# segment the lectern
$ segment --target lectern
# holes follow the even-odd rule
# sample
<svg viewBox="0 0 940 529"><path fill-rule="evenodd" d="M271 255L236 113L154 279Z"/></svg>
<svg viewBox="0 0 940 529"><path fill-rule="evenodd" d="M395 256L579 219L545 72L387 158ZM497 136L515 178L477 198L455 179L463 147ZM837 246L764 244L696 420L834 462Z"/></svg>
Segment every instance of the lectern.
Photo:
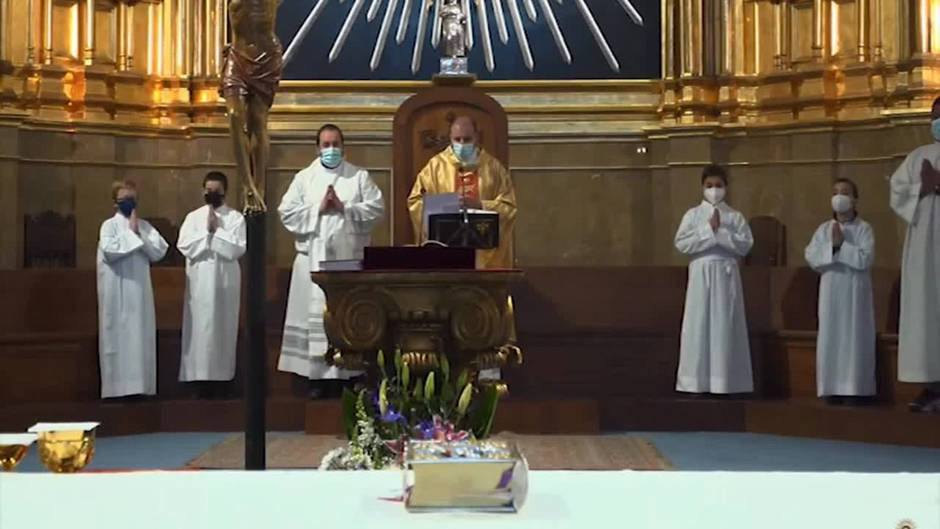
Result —
<svg viewBox="0 0 940 529"><path fill-rule="evenodd" d="M428 215L428 239L442 243L450 247L471 248L481 250L499 248L499 217L496 212L463 210L457 213L441 213Z"/></svg>
<svg viewBox="0 0 940 529"><path fill-rule="evenodd" d="M372 371L379 349L389 354L399 349L416 376L440 366L442 354L456 370L467 367L471 373L521 362L521 351L510 343L512 316L508 302L510 285L523 277L519 270L474 270L473 250L465 248L392 247L388 248L366 248L362 271L312 272L312 280L324 290L327 301L324 323L330 346L326 361L345 368Z"/></svg>

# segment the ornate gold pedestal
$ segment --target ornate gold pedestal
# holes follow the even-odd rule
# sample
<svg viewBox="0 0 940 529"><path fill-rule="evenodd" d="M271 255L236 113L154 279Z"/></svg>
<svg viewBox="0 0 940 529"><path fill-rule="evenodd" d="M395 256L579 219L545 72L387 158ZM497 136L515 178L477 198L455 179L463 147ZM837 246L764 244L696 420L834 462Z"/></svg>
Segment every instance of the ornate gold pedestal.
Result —
<svg viewBox="0 0 940 529"><path fill-rule="evenodd" d="M446 354L449 362L458 369L465 367L475 374L482 369L505 367L509 362L522 363L521 351L509 342L513 326L512 313L509 304L509 285L523 277L522 271L492 271L383 272L375 271L343 272L314 272L311 278L325 291L327 306L324 321L330 344L327 362L346 368L367 370L374 364L377 351L400 351L413 372L420 374L437 367L440 354Z"/></svg>

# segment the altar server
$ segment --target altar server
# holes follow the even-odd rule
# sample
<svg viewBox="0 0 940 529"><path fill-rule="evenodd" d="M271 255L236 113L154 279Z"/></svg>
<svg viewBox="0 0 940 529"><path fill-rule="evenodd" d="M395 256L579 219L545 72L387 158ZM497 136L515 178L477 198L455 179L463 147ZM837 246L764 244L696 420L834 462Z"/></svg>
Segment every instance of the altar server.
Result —
<svg viewBox="0 0 940 529"><path fill-rule="evenodd" d="M874 236L870 225L858 217L856 207L858 192L855 183L847 179L839 179L834 183L831 204L834 213L833 218L821 224L805 250L805 257L809 265L822 276L819 285L818 315L819 323L816 360L817 394L837 403L841 397L867 396L875 395L875 329L872 284L869 270L874 256Z"/></svg>
<svg viewBox="0 0 940 529"><path fill-rule="evenodd" d="M940 97L933 101L931 116L931 128L934 142L920 147L911 152L893 174L890 181L891 192L890 207L908 224L902 260L898 366L898 381L923 384L923 391L908 405L912 411L940 411L940 280L940 173Z"/></svg>
<svg viewBox="0 0 940 529"><path fill-rule="evenodd" d="M353 378L361 373L329 366L325 360L328 344L323 322L326 295L311 280L309 272L319 270L320 262L331 260L361 259L364 247L370 243L372 230L381 218L385 209L382 194L366 170L343 160L344 140L342 131L334 125L322 126L316 135L320 156L306 168L297 173L281 201L278 211L283 224L296 238L296 255L293 266L282 345L278 368L311 379L311 398L335 394L340 385L326 381Z"/></svg>
<svg viewBox="0 0 940 529"><path fill-rule="evenodd" d="M737 261L751 250L753 239L749 226L743 215L724 202L729 177L723 167L710 164L702 173L704 201L684 215L675 238L676 249L691 258L684 315L682 325L679 363L676 387L677 391L692 393L744 393L754 391L742 285Z"/></svg>
<svg viewBox="0 0 940 529"><path fill-rule="evenodd" d="M104 221L100 229L97 257L97 280L99 323L99 348L102 399L135 395L152 395L156 393L156 330L154 304L149 264L163 259L169 245L154 227L138 217L136 185L131 181L115 182L111 189L116 211L114 216Z"/></svg>
<svg viewBox="0 0 940 529"><path fill-rule="evenodd" d="M181 359L179 377L182 382L205 381L229 381L235 377L236 352L239 318L241 277L238 259L246 252L246 233L243 215L224 203L228 184L226 174L210 171L203 180L203 197L206 204L188 214L181 227L177 246L186 260L186 286L184 300Z"/></svg>

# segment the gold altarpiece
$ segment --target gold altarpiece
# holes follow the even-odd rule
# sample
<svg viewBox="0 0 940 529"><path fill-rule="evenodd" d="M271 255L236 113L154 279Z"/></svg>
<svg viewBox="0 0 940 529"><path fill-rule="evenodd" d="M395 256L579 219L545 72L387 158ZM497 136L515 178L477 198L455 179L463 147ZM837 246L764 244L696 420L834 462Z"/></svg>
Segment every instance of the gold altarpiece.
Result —
<svg viewBox="0 0 940 529"><path fill-rule="evenodd" d="M940 84L940 3L935 0L662 0L662 79L657 110L663 124L710 121L745 122L871 117L886 108L920 107ZM126 123L145 117L150 124L179 124L220 110L215 88L221 50L227 38L226 0L0 0L0 54L3 108L27 109L30 114L53 118L107 119ZM573 90L579 92L609 83L587 83ZM646 91L626 84L624 92ZM406 91L408 83L397 83Z"/></svg>
<svg viewBox="0 0 940 529"><path fill-rule="evenodd" d="M885 110L924 107L934 97L940 70L940 3L935 0L663 0L662 28L664 85L662 115L664 122L675 120L684 123L716 120L747 123L816 120L822 118L849 119L877 117Z"/></svg>
<svg viewBox="0 0 940 529"><path fill-rule="evenodd" d="M227 40L227 2L223 0L0 0L0 61L2 65L2 105L5 110L18 109L35 116L52 119L76 119L157 125L177 125L190 121L204 111L218 113L217 81L222 47Z"/></svg>
<svg viewBox="0 0 940 529"><path fill-rule="evenodd" d="M681 215L699 196L697 180L701 165L714 161L732 166L732 199L748 217L770 215L788 227L787 254L797 256L828 209L828 200L809 201L809 197L826 196L832 176L855 177L862 191L866 218L873 223L879 243L877 266L898 267L903 228L887 206L885 178L907 151L929 140L926 107L940 91L940 0L662 0L662 79L639 80L478 82L508 113L513 176L520 205L516 242L516 266L676 265L685 263L670 244ZM77 267L93 267L98 224L110 211L107 196L112 179L133 177L143 189L142 212L176 222L201 202L196 190L207 169L234 171L223 104L216 91L221 50L227 39L226 0L0 0L0 268L20 268L23 255L23 216L49 210L76 215ZM391 153L393 116L399 105L429 81L284 81L271 113L272 153L268 193L278 197L295 172L308 164L313 152L312 131L326 120L340 124L346 132L349 157L367 168L388 197L394 187ZM287 267L294 256L291 237L270 223L270 263ZM596 204L595 208L567 212L572 221L561 226L529 211L560 211L570 202ZM395 204L373 236L377 244L391 243ZM598 228L585 233L580 224Z"/></svg>

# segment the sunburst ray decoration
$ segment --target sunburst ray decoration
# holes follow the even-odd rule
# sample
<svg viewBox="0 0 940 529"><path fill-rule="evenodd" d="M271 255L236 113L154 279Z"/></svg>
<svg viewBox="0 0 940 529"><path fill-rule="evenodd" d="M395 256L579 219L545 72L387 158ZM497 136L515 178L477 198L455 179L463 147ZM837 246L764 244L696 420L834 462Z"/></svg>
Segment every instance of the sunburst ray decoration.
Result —
<svg viewBox="0 0 940 529"><path fill-rule="evenodd" d="M413 40L411 68L412 74L416 74L420 68L425 39L430 38L431 47L437 49L441 40L441 22L438 14L444 0L370 0L365 11L366 0L317 0L299 29L290 42L284 55L285 64L291 60L322 14L332 4L338 5L346 3L352 4L329 52L329 62L334 62L340 56L355 22L360 15L370 23L375 21L384 6L384 11L370 61L370 70L378 70L399 3L401 7L395 39L400 46L408 38L409 22L413 10L417 10L418 21ZM504 45L511 39L507 24L511 23L521 57L528 70L534 70L535 63L522 16L535 23L547 24L560 56L566 64L571 64L573 57L565 38L564 29L558 22L551 0L461 0L467 19L466 43L469 50L480 40L487 70L492 73L496 67L490 24L491 15L495 23L497 36ZM560 6L567 2L574 4L612 71L620 72L620 64L597 20L585 0L553 0ZM643 17L629 0L609 0L618 2L625 12L624 16L637 25L643 26Z"/></svg>

